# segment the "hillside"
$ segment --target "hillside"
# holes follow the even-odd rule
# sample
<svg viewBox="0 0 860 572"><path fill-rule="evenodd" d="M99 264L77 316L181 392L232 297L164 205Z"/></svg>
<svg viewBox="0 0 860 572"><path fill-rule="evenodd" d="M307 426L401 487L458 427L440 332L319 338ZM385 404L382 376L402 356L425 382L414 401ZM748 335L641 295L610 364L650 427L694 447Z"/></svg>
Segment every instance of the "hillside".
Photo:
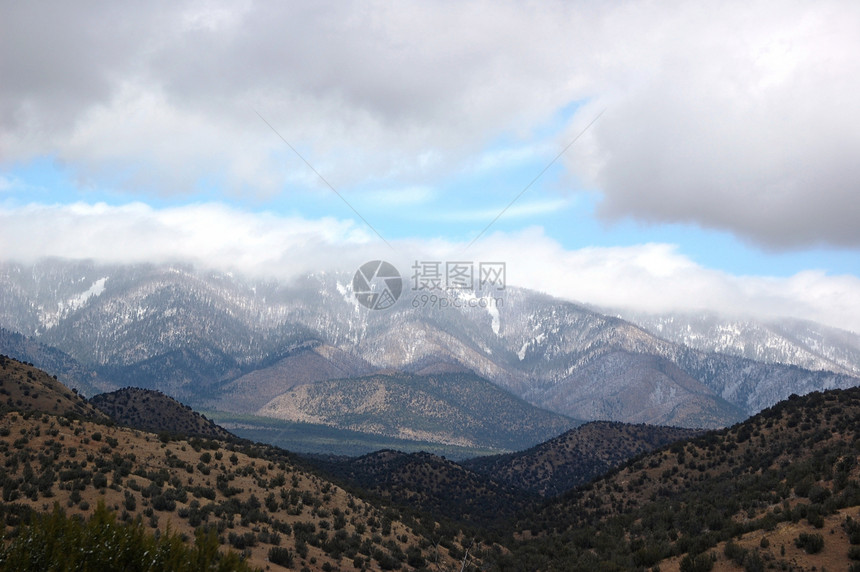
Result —
<svg viewBox="0 0 860 572"><path fill-rule="evenodd" d="M517 450L545 440L576 425L577 421L535 407L475 375L458 373L423 376L392 372L344 380L329 380L294 387L261 408L258 414L279 419L329 425L339 428L405 439L420 440L469 447L482 446L504 451Z"/></svg>
<svg viewBox="0 0 860 572"><path fill-rule="evenodd" d="M383 451L360 458L329 463L328 469L350 485L348 490L312 470L295 456L274 448L200 438L179 439L115 425L51 377L24 363L4 357L0 363L0 379L13 402L0 413L0 491L0 520L12 537L31 512L46 513L55 502L70 515L91 515L101 501L123 523L139 518L150 530L173 531L193 540L196 531L213 530L224 546L243 555L253 567L274 567L271 558L298 568L334 570L428 568L506 570L752 570L777 569L801 571L847 569L860 552L860 388L794 396L729 429L713 431L639 455L597 479L544 502L437 456ZM595 422L526 452L493 460L524 468L529 459L555 459L561 450L615 463L612 456L684 436L682 431ZM560 472L559 466L547 461L541 468ZM553 481L534 479L539 489Z"/></svg>
<svg viewBox="0 0 860 572"><path fill-rule="evenodd" d="M487 526L495 526L506 519L513 518L520 511L534 503L536 499L520 490L470 470L461 465L441 457L427 453L415 453L409 454L397 451L385 450L354 458L331 460L320 460L315 463L333 476L387 499L401 506L428 512L436 518Z"/></svg>
<svg viewBox="0 0 860 572"><path fill-rule="evenodd" d="M224 440L231 440L235 436L185 405L157 391L135 388L125 388L113 392L96 395L88 400L92 405L121 425L154 433L168 433L192 437L192 436Z"/></svg>
<svg viewBox="0 0 860 572"><path fill-rule="evenodd" d="M4 410L0 415L0 452L4 460L0 473L0 520L9 534L33 512L45 512L56 502L70 515L91 515L101 501L123 523L139 518L152 530L173 531L193 540L196 531L214 530L224 547L240 552L253 567L265 568L274 566L271 558L298 568L336 570L412 568L432 565L446 569L460 566L454 562L467 557L457 529L436 527L432 521L419 522L383 506L371 504L305 469L293 456L271 447L239 445L201 438L177 439L80 417L85 412L101 420L103 416L69 390L67 400L75 419L58 414L67 404L58 402L42 387L51 388L53 379L29 366L4 358L0 370L5 388L19 385L30 393L31 402L22 401L21 410Z"/></svg>
<svg viewBox="0 0 860 572"><path fill-rule="evenodd" d="M570 492L512 526L511 555L496 554L498 565L520 569L629 569L659 565L661 569L707 570L705 560L717 560L724 569L741 569L725 553L725 543L733 539L749 551L750 570L759 561L782 569L805 570L828 568L835 559L844 570L850 563L849 540L860 542L855 523L860 514L860 388L795 396L730 429L711 433L638 458L607 476ZM761 543L762 536L775 540Z"/></svg>
<svg viewBox="0 0 860 572"><path fill-rule="evenodd" d="M11 411L23 411L46 412L57 415L95 419L106 421L106 416L89 404L73 390L71 390L43 371L34 368L32 364L24 363L4 355L0 355L0 412Z"/></svg>
<svg viewBox="0 0 860 572"><path fill-rule="evenodd" d="M699 428L720 428L747 418L744 409L725 400L712 388L694 378L668 359L624 351L600 351L590 362L547 390L541 398L543 406L554 411L564 411L578 418L622 420L631 423L641 423Z"/></svg>
<svg viewBox="0 0 860 572"><path fill-rule="evenodd" d="M240 413L255 413L273 399L296 386L325 380L342 379L370 374L376 369L363 360L332 347L315 342L309 342L290 348L271 365L261 367L225 384L220 390L221 396L212 403L225 411Z"/></svg>
<svg viewBox="0 0 860 572"><path fill-rule="evenodd" d="M555 496L605 473L633 457L648 452L676 441L688 439L698 435L702 431L670 427L625 424L617 422L590 422L527 450L514 453L475 458L460 463L466 468L517 488L543 496Z"/></svg>
<svg viewBox="0 0 860 572"><path fill-rule="evenodd" d="M58 349L41 343L34 339L5 329L0 326L0 352L20 361L30 363L41 370L51 372L57 375L57 379L67 387L75 389L84 396L90 396L117 388L112 382L99 375L94 367L87 366Z"/></svg>

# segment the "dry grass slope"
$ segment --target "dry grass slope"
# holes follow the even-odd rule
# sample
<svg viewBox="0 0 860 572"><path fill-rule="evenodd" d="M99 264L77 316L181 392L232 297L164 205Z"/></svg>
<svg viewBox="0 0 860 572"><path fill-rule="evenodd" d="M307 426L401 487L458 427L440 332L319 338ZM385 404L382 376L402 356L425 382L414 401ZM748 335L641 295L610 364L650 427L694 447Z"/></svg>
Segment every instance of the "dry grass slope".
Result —
<svg viewBox="0 0 860 572"><path fill-rule="evenodd" d="M243 445L205 438L168 439L149 432L114 425L71 392L60 402L43 387L61 391L50 383L54 380L25 364L4 358L0 378L19 410L4 410L0 416L0 490L0 523L10 534L33 512L49 512L56 502L70 514L88 516L101 501L124 521L140 518L152 529L177 531L193 542L195 529L214 529L224 546L240 552L253 567L278 568L269 558L300 568L318 570L406 569L434 567L444 570L459 569L466 552L458 531L446 538L429 523L418 523L389 508L367 502L298 465L290 455L270 447ZM80 412L93 412L95 422L80 416ZM72 419L62 414L67 411L76 414Z"/></svg>
<svg viewBox="0 0 860 572"><path fill-rule="evenodd" d="M13 410L20 411L42 411L57 415L85 417L91 419L107 420L106 416L88 403L74 391L61 384L56 378L28 364L0 354L0 412Z"/></svg>

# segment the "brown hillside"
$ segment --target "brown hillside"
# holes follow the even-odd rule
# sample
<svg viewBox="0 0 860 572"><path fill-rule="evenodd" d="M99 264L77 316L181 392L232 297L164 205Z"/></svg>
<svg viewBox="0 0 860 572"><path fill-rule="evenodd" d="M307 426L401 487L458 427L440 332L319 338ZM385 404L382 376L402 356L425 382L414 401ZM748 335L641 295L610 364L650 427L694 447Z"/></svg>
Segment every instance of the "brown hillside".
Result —
<svg viewBox="0 0 860 572"><path fill-rule="evenodd" d="M359 457L318 463L329 473L396 503L428 512L436 517L482 525L494 523L512 517L535 501L534 497L510 486L469 470L454 462L432 454L422 452L409 454L391 450L383 450Z"/></svg>
<svg viewBox="0 0 860 572"><path fill-rule="evenodd" d="M195 436L215 439L230 440L236 438L231 433L194 411L189 407L158 391L136 388L125 388L113 392L96 395L89 400L91 404L120 424L134 428L155 433L165 432L187 436Z"/></svg>
<svg viewBox="0 0 860 572"><path fill-rule="evenodd" d="M716 562L725 569L847 570L860 555L860 461L860 387L794 396L729 429L709 433L641 457L610 474L561 497L513 527L515 541L509 546L519 559L518 566L530 569L560 569L557 563L564 562L573 569L646 569L656 566L662 569L707 570ZM733 560L741 552L732 547L727 562L724 551L729 539L751 552ZM853 544L847 545L841 526ZM761 536L774 536L762 545Z"/></svg>
<svg viewBox="0 0 860 572"><path fill-rule="evenodd" d="M30 364L24 363L4 355L0 355L0 412L12 410L23 411L42 411L57 415L86 417L92 419L106 420L105 416L74 391L65 386L48 374L35 368Z"/></svg>
<svg viewBox="0 0 860 572"><path fill-rule="evenodd" d="M196 437L181 440L112 424L103 414L43 373L26 364L3 358L0 364L4 392L20 410L0 410L0 491L0 524L11 537L31 512L49 512L56 502L69 514L91 515L101 500L124 521L139 518L153 529L178 532L193 540L196 528L214 527L224 547L243 553L250 564L265 570L278 567L267 559L272 548L279 548L292 559L292 568L315 570L408 569L428 567L441 570L460 569L464 561L468 570L475 558L459 543L464 541L461 532L424 520L420 523L396 510L373 505L300 466L292 456L273 447L243 445ZM98 422L80 418L81 412L91 414ZM73 418L56 414L67 410Z"/></svg>
<svg viewBox="0 0 860 572"><path fill-rule="evenodd" d="M224 389L224 397L215 404L217 408L233 412L246 413L255 413L272 399L297 386L324 380L340 379L369 374L375 369L366 362L331 346L319 344L299 347L268 367L250 372L227 384Z"/></svg>
<svg viewBox="0 0 860 572"><path fill-rule="evenodd" d="M698 430L640 424L636 425L617 422L599 421L585 424L548 441L522 452L473 459L462 463L466 467L518 488L544 496L554 496L603 474L633 457L653 450L673 442L694 437L703 432Z"/></svg>
<svg viewBox="0 0 860 572"><path fill-rule="evenodd" d="M744 534L733 540L721 542L706 554L713 560L713 572L740 572L750 570L780 569L801 572L852 570L851 561L859 569L860 545L853 543L846 522L860 522L860 509L855 507L848 509L842 509L831 515L823 516L819 526L812 525L806 520L783 522L768 530L758 530ZM810 554L805 547L798 547L795 542L802 534L822 536L823 544L820 551ZM659 562L660 572L680 572L682 557L678 556ZM764 568L758 568L759 562Z"/></svg>

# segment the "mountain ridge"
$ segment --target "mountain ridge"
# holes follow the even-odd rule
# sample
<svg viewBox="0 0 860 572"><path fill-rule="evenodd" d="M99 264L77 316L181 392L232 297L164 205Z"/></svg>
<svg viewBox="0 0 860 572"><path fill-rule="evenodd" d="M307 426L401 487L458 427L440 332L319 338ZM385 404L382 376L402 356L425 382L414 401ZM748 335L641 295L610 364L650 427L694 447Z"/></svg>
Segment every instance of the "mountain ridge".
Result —
<svg viewBox="0 0 860 572"><path fill-rule="evenodd" d="M632 458L678 441L686 440L699 435L704 431L680 428L604 421L592 421L570 430L554 438L523 451L492 456L479 457L461 462L464 467L521 489L546 497L556 496L605 473Z"/></svg>
<svg viewBox="0 0 860 572"><path fill-rule="evenodd" d="M356 430L399 438L422 440L467 447L481 445L504 450L513 450L543 441L578 424L578 421L533 406L474 374L443 374L423 376L390 372L342 380L327 380L298 386L272 400L259 411L261 415L293 421L322 423L345 429Z"/></svg>
<svg viewBox="0 0 860 572"><path fill-rule="evenodd" d="M268 362L288 348L315 342L334 349L374 368L418 372L435 367L469 370L537 406L577 418L681 424L692 427L728 425L795 393L859 385L860 378L838 373L806 370L790 365L763 363L736 356L707 352L669 342L632 323L541 294L508 287L502 308L412 308L401 304L383 312L364 311L350 295L350 279L346 274L317 273L287 285L195 270L186 266L109 266L53 261L30 266L0 264L0 326L14 329L64 351L119 385L137 385L163 391L183 401L211 408L224 399L224 387L272 363ZM646 417L637 417L646 402L652 410ZM582 383L586 370L592 383L586 392ZM679 371L668 375L670 361ZM331 359L331 376L337 366Z"/></svg>

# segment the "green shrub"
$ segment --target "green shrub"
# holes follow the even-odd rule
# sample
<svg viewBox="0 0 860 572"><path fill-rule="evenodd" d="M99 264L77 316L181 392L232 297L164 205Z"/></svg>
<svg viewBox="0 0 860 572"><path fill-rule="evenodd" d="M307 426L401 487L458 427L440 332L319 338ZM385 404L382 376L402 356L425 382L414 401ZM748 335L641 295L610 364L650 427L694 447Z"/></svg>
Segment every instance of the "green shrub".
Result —
<svg viewBox="0 0 860 572"><path fill-rule="evenodd" d="M744 572L765 572L765 564L758 552L752 551L746 554L743 562Z"/></svg>
<svg viewBox="0 0 860 572"><path fill-rule="evenodd" d="M713 567L713 560L708 554L704 553L696 556L695 557L688 554L680 561L680 572L710 572Z"/></svg>
<svg viewBox="0 0 860 572"><path fill-rule="evenodd" d="M796 547L804 550L809 554L815 554L823 550L824 542L823 536L819 534L801 533L794 542Z"/></svg>
<svg viewBox="0 0 860 572"><path fill-rule="evenodd" d="M292 550L281 547L272 547L268 552L268 558L270 562L288 568L292 568L294 557Z"/></svg>
<svg viewBox="0 0 860 572"><path fill-rule="evenodd" d="M742 565L747 554L747 550L739 546L730 540L726 544L724 548L724 554L727 559L731 560L738 565Z"/></svg>
<svg viewBox="0 0 860 572"><path fill-rule="evenodd" d="M0 546L0 570L33 571L54 570L147 571L238 570L251 570L235 553L220 553L217 535L214 531L198 532L193 546L186 545L180 536L168 531L157 538L146 531L139 519L126 523L117 523L115 516L100 502L93 515L87 522L67 517L56 503L51 514L36 515L28 525L23 525L9 546Z"/></svg>

